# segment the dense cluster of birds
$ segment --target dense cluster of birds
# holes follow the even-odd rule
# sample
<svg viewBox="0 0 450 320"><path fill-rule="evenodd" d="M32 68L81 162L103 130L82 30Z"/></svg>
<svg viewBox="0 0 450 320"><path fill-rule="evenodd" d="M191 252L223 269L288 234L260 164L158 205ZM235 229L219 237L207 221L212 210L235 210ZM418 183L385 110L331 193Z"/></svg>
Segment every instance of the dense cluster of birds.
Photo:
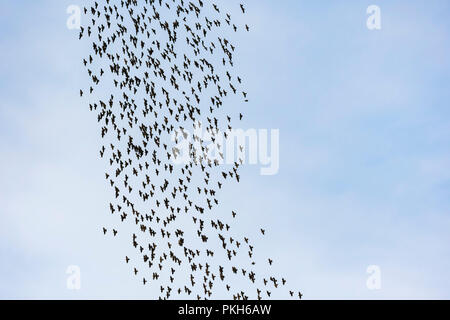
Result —
<svg viewBox="0 0 450 320"><path fill-rule="evenodd" d="M105 178L113 193L109 209L118 223L113 227L104 226L101 231L107 236L122 236L128 238L135 252L124 257L124 261L143 285L159 287L159 298L186 297L201 299L214 298L213 289L220 288L234 299L270 299L273 290L284 288L287 297L302 298L301 292L287 289L286 278L273 276L259 277L254 271L254 247L248 237L232 235L232 221L238 216L235 211L224 217L213 216L219 203L218 194L226 180L240 180L239 169L243 162L241 156L225 170L222 164L208 155L209 149L203 137L188 131L201 128L206 131L216 150L223 150L218 135L226 136L232 129L232 117L217 111L225 106L224 101L231 94L247 102L247 93L241 88L243 79L232 75L235 46L225 36L226 32L249 31L249 25L232 22L230 15L208 0L164 0L130 0L114 1L93 1L91 6L84 7L83 25L80 29L79 38L88 41L92 51L83 61L90 80L86 88L80 89L80 96L90 94L89 109L96 113L103 144L100 149L100 157L108 160ZM187 137L196 143L189 143L189 161L180 165L173 162L182 153L175 145ZM232 276L241 276L249 281L230 281ZM240 14L247 12L241 3L236 11ZM270 258L265 261L268 270L274 261ZM106 95L100 89L100 82L105 85ZM241 120L243 116L240 112L236 117ZM260 234L265 235L265 230L260 228ZM131 230L127 236L127 224Z"/></svg>

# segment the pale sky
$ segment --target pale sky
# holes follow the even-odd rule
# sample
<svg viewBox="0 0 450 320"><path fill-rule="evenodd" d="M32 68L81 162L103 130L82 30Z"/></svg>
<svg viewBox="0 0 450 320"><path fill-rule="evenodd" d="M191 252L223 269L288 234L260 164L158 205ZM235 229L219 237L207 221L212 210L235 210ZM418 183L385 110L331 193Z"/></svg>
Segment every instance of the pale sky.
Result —
<svg viewBox="0 0 450 320"><path fill-rule="evenodd" d="M266 227L267 236L258 240L256 247L275 258L274 270L286 276L291 285L302 291L305 299L415 299L450 298L450 280L447 275L450 264L450 63L450 4L447 0L423 1L291 1L245 0L251 32L237 46L238 65L252 98L244 111L243 128L280 129L280 171L274 176L260 176L258 166L244 166L241 183L225 189L217 216L233 209L240 213L239 230L256 236L259 224ZM106 241L100 230L108 218L109 193L104 181L104 163L97 158L100 140L95 116L78 96L79 88L86 79L80 60L90 49L78 41L78 32L66 28L67 8L70 4L81 5L88 1L45 0L41 1L2 1L0 28L0 94L0 298L56 299L107 298L148 299L157 288L144 287L131 274L122 260L130 243ZM373 3L381 8L381 30L368 30L366 8ZM69 290L66 286L68 265L78 265L81 271L81 290ZM375 264L381 269L381 289L368 290L366 268Z"/></svg>

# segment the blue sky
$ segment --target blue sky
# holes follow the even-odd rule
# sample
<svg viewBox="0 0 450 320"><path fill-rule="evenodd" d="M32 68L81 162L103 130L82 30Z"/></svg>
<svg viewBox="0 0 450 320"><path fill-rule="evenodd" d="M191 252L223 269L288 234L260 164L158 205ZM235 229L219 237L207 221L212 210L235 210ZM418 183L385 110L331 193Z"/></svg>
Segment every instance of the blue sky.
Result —
<svg viewBox="0 0 450 320"><path fill-rule="evenodd" d="M225 189L222 210L235 209L242 214L239 230L256 233L255 219L268 230L268 236L255 245L270 253L276 262L274 267L310 299L450 298L450 282L447 271L450 266L450 88L450 3L446 1L289 1L247 0L246 4L251 32L238 44L237 63L252 99L245 107L243 128L276 128L280 130L280 172L273 176L259 176L259 167L244 167L242 184ZM80 59L89 49L77 40L77 32L66 28L66 7L83 1L43 1L1 1L0 6L0 61L0 95L0 298L149 298L149 289L139 285L120 262L128 244L113 247L98 231L107 217L109 198L103 179L103 163L97 158L100 142L95 118L78 96L79 87L86 80ZM80 265L82 288L78 292L66 289L66 268L70 265ZM371 3L381 7L381 30L371 31L366 28L366 9ZM367 290L368 265L380 265L382 284L381 290Z"/></svg>

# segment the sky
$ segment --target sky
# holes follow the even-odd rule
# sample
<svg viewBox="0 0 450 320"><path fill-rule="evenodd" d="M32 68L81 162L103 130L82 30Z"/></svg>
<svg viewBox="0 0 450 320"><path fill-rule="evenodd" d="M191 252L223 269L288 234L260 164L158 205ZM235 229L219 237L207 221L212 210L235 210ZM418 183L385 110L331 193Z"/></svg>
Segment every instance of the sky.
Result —
<svg viewBox="0 0 450 320"><path fill-rule="evenodd" d="M243 128L280 129L280 167L277 175L259 175L259 166L244 166L240 184L225 188L218 214L233 209L239 212L241 219L236 231L249 232L257 239L257 247L274 258L274 270L285 275L291 285L301 290L305 299L450 299L450 232L450 75L450 3L444 0L426 1L350 1L246 0L247 20L251 30L237 45L236 62L252 99L244 107ZM107 219L110 195L104 181L104 164L98 157L98 149L101 143L95 118L79 95L79 88L87 80L80 60L90 48L78 40L78 31L66 28L67 6L82 5L90 1L43 0L39 1L2 1L0 27L0 222L0 299L149 299L153 292L134 278L122 260L129 243L106 241L100 230ZM381 30L369 30L366 25L368 5L379 5L381 12ZM72 265L80 266L81 290L68 290L66 269ZM367 267L379 266L381 287L374 290L367 287ZM259 224L267 229L267 237L257 237ZM238 6L239 2L232 0L226 6Z"/></svg>

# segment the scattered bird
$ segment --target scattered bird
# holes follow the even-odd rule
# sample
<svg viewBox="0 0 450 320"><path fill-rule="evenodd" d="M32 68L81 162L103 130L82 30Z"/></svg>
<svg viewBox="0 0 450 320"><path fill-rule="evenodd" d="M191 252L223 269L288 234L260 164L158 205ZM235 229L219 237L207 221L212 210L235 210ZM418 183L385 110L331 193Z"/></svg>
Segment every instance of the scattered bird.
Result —
<svg viewBox="0 0 450 320"><path fill-rule="evenodd" d="M81 26L78 38L89 42L90 52L82 61L89 80L85 88L80 89L79 96L89 101L89 109L95 114L103 144L100 149L100 157L106 160L105 178L111 190L111 201L108 212L117 223L112 230L114 238L120 232L118 239L128 239L132 252L125 256L125 263L130 265L135 276L141 270L143 284L160 285L160 299L168 299L174 295L210 300L221 287L235 299L248 300L250 294L230 285L231 276L242 277L247 281L244 287L257 286L257 298L261 299L268 280L250 269L257 263L253 260L254 247L247 236L231 236L232 224L226 218L218 215L219 193L225 183L240 182L239 167L245 160L239 157L231 168L224 169L218 159L211 159L208 152L214 147L223 160L223 138L227 138L232 130L232 115L221 113L230 94L249 102L240 76L234 75L234 55L236 48L230 37L241 27L232 21L232 15L215 4L201 0L146 0L140 1L130 0L95 0L91 6L83 8L86 25ZM190 140L188 160L177 165L181 152L177 143ZM183 216L192 218L195 232L181 220ZM270 276L274 289L279 290L277 277ZM235 258L241 256L249 258L247 266ZM211 138L207 141L198 133L203 129ZM240 4L239 14L247 13L244 5ZM292 297L294 291L290 290L285 293ZM238 113L239 120L243 120L243 113ZM215 250L214 243L224 250ZM232 211L233 222L238 215ZM107 235L107 228L103 226L103 234ZM272 292L265 289L268 298ZM242 29L250 30L246 23Z"/></svg>

